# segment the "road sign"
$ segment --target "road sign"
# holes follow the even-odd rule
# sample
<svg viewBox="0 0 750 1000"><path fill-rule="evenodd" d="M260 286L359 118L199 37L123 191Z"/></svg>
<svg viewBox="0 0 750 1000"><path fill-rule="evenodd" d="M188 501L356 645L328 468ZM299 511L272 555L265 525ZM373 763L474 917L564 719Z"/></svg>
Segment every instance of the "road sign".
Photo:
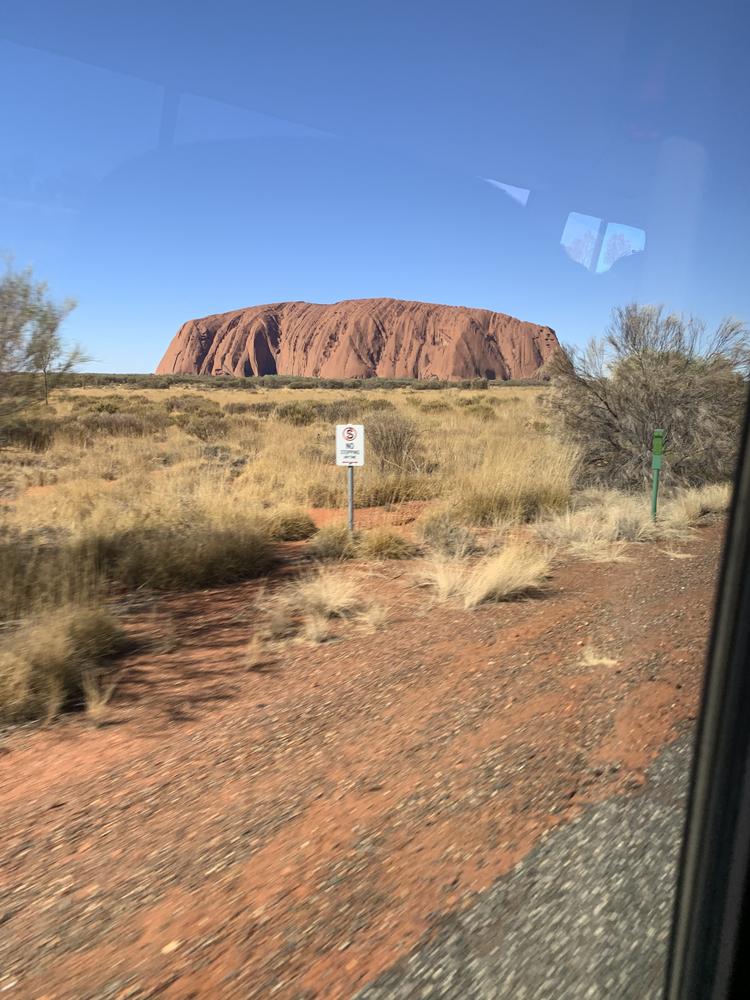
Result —
<svg viewBox="0 0 750 1000"><path fill-rule="evenodd" d="M364 429L363 425L346 424L348 425L336 425L336 464L340 466L355 467L364 466Z"/></svg>

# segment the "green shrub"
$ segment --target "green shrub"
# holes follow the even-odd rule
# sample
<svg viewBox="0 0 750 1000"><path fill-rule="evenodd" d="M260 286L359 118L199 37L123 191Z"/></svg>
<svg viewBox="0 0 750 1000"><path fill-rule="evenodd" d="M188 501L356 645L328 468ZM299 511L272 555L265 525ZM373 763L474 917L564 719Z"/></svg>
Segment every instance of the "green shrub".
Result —
<svg viewBox="0 0 750 1000"><path fill-rule="evenodd" d="M296 426L307 426L314 422L319 416L319 405L313 401L295 401L288 403L284 403L277 406L275 416L280 420Z"/></svg>
<svg viewBox="0 0 750 1000"><path fill-rule="evenodd" d="M274 402L268 401L264 401L253 404L250 404L250 411L252 415L262 419L270 417L275 411L278 405Z"/></svg>

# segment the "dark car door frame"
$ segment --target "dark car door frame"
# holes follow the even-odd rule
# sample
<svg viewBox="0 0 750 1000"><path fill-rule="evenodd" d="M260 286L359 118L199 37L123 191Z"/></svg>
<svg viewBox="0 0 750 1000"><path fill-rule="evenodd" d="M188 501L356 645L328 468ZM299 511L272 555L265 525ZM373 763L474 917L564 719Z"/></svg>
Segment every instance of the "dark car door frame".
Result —
<svg viewBox="0 0 750 1000"><path fill-rule="evenodd" d="M728 524L697 733L665 988L665 1000L713 1000L750 997L747 952L742 950L750 913L748 866L750 855L750 414L746 413L740 448L733 503Z"/></svg>

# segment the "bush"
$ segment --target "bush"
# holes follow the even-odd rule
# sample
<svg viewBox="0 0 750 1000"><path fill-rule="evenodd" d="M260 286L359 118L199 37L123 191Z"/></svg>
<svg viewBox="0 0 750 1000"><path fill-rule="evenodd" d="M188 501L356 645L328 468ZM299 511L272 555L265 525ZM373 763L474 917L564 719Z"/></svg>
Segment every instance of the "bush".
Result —
<svg viewBox="0 0 750 1000"><path fill-rule="evenodd" d="M308 545L307 550L313 558L324 560L335 559L344 559L351 558L354 554L353 541L346 525L339 523L325 526L314 535Z"/></svg>
<svg viewBox="0 0 750 1000"><path fill-rule="evenodd" d="M341 506L346 500L346 490L342 477L314 481L307 486L307 499L312 508L331 508Z"/></svg>
<svg viewBox="0 0 750 1000"><path fill-rule="evenodd" d="M312 401L295 401L278 405L275 415L278 419L296 426L306 426L311 424L318 418L319 414L318 404Z"/></svg>
<svg viewBox="0 0 750 1000"><path fill-rule="evenodd" d="M216 401L208 399L207 397L199 395L180 394L169 398L165 403L165 408L169 413L174 412L188 414L220 416L221 412L221 407Z"/></svg>
<svg viewBox="0 0 750 1000"><path fill-rule="evenodd" d="M255 416L259 418L267 418L274 413L277 407L277 404L273 402L264 401L259 403L250 404L250 412Z"/></svg>
<svg viewBox="0 0 750 1000"><path fill-rule="evenodd" d="M54 437L54 425L52 421L37 419L16 419L0 422L0 447L16 446L34 451L42 451L47 449L51 444Z"/></svg>
<svg viewBox="0 0 750 1000"><path fill-rule="evenodd" d="M474 534L461 523L448 511L437 511L430 514L422 520L419 526L422 539L427 546L440 555L451 558L461 558L476 550L476 540Z"/></svg>
<svg viewBox="0 0 750 1000"><path fill-rule="evenodd" d="M83 443L89 442L102 435L140 437L156 433L164 429L171 422L162 414L139 415L135 413L105 411L85 413L61 424L60 434L70 440Z"/></svg>
<svg viewBox="0 0 750 1000"><path fill-rule="evenodd" d="M0 644L0 720L15 721L53 717L63 710L83 707L91 677L102 670L125 646L125 635L110 613L103 608L80 608L52 609L37 618L26 622L8 634Z"/></svg>
<svg viewBox="0 0 750 1000"><path fill-rule="evenodd" d="M240 519L224 526L196 514L196 522L186 525L175 523L134 529L92 539L97 565L101 574L129 589L144 587L163 590L219 585L252 578L263 574L273 565L274 557L270 539L261 525Z"/></svg>
<svg viewBox="0 0 750 1000"><path fill-rule="evenodd" d="M225 413L232 415L245 414L251 413L253 408L251 404L240 402L230 402L225 404L223 408Z"/></svg>
<svg viewBox="0 0 750 1000"><path fill-rule="evenodd" d="M315 523L305 511L299 510L278 510L269 516L269 528L271 536L276 539L286 541L302 540L311 537L316 531Z"/></svg>
<svg viewBox="0 0 750 1000"><path fill-rule="evenodd" d="M214 440L227 434L228 427L225 418L220 412L215 415L211 413L198 412L178 415L176 421L179 427L187 434L205 442Z"/></svg>
<svg viewBox="0 0 750 1000"><path fill-rule="evenodd" d="M421 400L415 400L415 404L420 411L424 413L442 413L450 411L452 408L449 403L442 400L430 400L422 403Z"/></svg>
<svg viewBox="0 0 750 1000"><path fill-rule="evenodd" d="M376 528L361 534L356 541L355 550L357 556L364 559L378 560L395 559L406 559L414 556L416 552L416 547L401 535L386 528Z"/></svg>
<svg viewBox="0 0 750 1000"><path fill-rule="evenodd" d="M420 437L418 429L412 421L395 412L391 413L386 411L369 420L366 426L366 435L367 447L375 457L380 470L408 472L418 471Z"/></svg>
<svg viewBox="0 0 750 1000"><path fill-rule="evenodd" d="M697 320L664 314L662 307L633 304L615 309L604 338L591 342L586 350L559 352L546 366L553 385L548 404L553 418L582 449L582 482L629 489L642 487L650 481L652 433L657 427L665 430L663 483L688 486L732 478L747 387L745 379L750 338L745 326L734 320L724 320L712 336L706 336L705 326Z"/></svg>

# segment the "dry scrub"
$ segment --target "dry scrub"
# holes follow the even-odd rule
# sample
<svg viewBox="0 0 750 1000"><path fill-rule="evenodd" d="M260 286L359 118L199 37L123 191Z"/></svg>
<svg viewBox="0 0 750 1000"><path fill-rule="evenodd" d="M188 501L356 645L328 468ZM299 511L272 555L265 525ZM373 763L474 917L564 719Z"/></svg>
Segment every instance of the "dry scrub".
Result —
<svg viewBox="0 0 750 1000"><path fill-rule="evenodd" d="M657 520L652 519L650 497L646 494L625 494L614 491L590 490L576 497L574 509L557 516L540 519L534 526L534 532L540 540L559 552L580 559L601 562L619 561L627 558L627 543L661 540L679 541L689 539L693 528L710 516L723 512L729 506L731 491L727 484L713 484L699 489L678 491L660 503Z"/></svg>
<svg viewBox="0 0 750 1000"><path fill-rule="evenodd" d="M123 648L124 638L122 631L109 613L100 608L71 608L58 608L53 617L31 621L6 633L0 645L0 719L11 721L39 718L52 718L64 709L87 707L93 716L98 717L111 691L113 681L108 663Z"/></svg>
<svg viewBox="0 0 750 1000"><path fill-rule="evenodd" d="M540 404L546 390L539 388L356 390L258 387L232 391L206 386L114 391L98 389L59 391L45 415L6 426L0 447L0 626L18 642L19 653L4 644L0 712L15 718L51 714L62 704L84 704L87 690L92 713L101 713L111 692L105 671L69 674L58 665L91 661L90 643L76 657L67 628L72 607L98 608L104 622L111 600L133 590L197 588L264 575L275 562L280 542L306 539L305 550L317 560L409 558L418 551L410 535L381 526L350 535L340 522L315 530L310 507L345 507L345 477L333 462L333 424L346 421L364 422L370 446L368 464L356 474L356 506L378 506L385 514L404 502L416 502L416 535L427 558L420 579L439 600L456 599L469 608L529 592L544 584L551 550L579 558L623 559L628 543L659 538L672 544L728 502L728 489L719 486L665 497L656 526L650 520L648 499L600 490L574 496L571 487L578 473L579 451L553 437ZM279 642L300 634L315 642L328 637L336 615L354 616L361 627L380 627L385 612L357 598L355 611L332 600L344 584L321 573L279 598L268 616L265 641ZM500 553L472 562L477 551L491 552L502 542ZM42 634L48 632L51 654L39 653ZM263 650L248 651L248 666ZM65 677L59 690L51 678Z"/></svg>
<svg viewBox="0 0 750 1000"><path fill-rule="evenodd" d="M448 560L437 560L422 566L417 572L417 583L430 589L438 600L443 601L459 597L466 609L473 609L484 603L508 600L539 591L550 574L551 558L547 551L523 541L509 541L499 553L482 559L472 565Z"/></svg>
<svg viewBox="0 0 750 1000"><path fill-rule="evenodd" d="M474 608L486 601L501 601L538 591L548 577L551 569L551 560L547 552L524 543L515 543L511 542L497 555L488 558L479 563L467 576L463 590L464 606L468 608Z"/></svg>

